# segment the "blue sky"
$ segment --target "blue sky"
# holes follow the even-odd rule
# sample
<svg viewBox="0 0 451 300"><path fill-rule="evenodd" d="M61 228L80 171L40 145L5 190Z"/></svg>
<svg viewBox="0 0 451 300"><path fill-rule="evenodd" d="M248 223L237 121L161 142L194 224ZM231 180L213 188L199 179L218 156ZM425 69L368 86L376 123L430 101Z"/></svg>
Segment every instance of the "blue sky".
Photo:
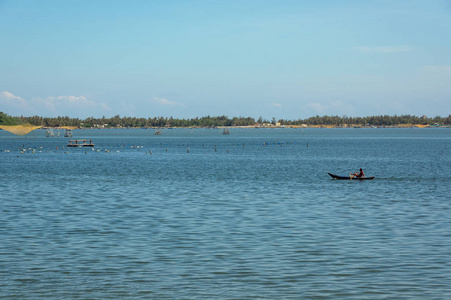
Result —
<svg viewBox="0 0 451 300"><path fill-rule="evenodd" d="M182 118L218 115L292 119L305 118L316 115L338 115L357 116L406 114L436 116L448 116L451 112L451 1L446 0L290 1L243 0L155 1L99 1L0 0L0 111L13 115L69 116L82 118L120 115L142 117L160 116Z"/></svg>

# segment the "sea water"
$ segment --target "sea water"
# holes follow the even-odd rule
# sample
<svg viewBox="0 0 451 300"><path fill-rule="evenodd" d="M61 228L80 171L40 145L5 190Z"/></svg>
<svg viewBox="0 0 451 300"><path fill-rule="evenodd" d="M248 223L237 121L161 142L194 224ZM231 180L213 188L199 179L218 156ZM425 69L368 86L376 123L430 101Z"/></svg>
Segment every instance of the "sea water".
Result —
<svg viewBox="0 0 451 300"><path fill-rule="evenodd" d="M73 139L92 139L95 148L66 148L69 138L45 136L45 130L37 130L22 138L0 130L0 298L19 299L346 299L442 299L451 298L451 129L277 129L230 129L230 135L224 135L220 129L165 129L157 136L152 129L73 130ZM327 172L344 176L360 169L376 179L367 181L332 180Z"/></svg>

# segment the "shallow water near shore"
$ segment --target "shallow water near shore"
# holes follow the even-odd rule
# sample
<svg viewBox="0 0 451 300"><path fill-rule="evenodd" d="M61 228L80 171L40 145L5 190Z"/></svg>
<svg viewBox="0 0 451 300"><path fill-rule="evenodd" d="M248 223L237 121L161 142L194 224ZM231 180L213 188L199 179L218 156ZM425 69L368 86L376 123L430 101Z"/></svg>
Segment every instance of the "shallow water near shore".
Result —
<svg viewBox="0 0 451 300"><path fill-rule="evenodd" d="M44 130L37 130L22 138L0 130L0 298L35 299L137 299L141 298L204 299L318 299L451 298L451 179L451 129L290 129L230 129L230 135L223 135L219 129L164 129L158 137L152 129L90 130L74 130L74 139L92 138L95 148L66 148L69 138L58 137L46 138ZM332 180L326 172L344 175L355 172L360 168L376 179L369 181Z"/></svg>

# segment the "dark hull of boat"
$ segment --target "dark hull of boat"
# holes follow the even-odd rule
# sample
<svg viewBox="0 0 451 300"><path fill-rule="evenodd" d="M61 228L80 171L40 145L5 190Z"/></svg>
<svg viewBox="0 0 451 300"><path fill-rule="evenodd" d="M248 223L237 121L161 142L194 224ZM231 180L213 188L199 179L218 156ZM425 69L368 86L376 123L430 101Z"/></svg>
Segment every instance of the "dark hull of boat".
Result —
<svg viewBox="0 0 451 300"><path fill-rule="evenodd" d="M374 179L374 175L373 177L365 177L361 178L348 176L341 176L329 173L328 173L333 179L344 180L370 180Z"/></svg>
<svg viewBox="0 0 451 300"><path fill-rule="evenodd" d="M96 145L92 144L68 144L67 147L93 147Z"/></svg>

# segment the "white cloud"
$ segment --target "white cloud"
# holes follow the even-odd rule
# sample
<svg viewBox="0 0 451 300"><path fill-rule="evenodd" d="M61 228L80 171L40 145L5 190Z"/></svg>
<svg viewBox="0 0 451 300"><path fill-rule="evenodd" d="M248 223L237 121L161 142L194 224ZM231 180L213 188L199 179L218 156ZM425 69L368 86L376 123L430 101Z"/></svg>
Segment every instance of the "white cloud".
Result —
<svg viewBox="0 0 451 300"><path fill-rule="evenodd" d="M153 97L151 101L158 104L168 106L184 106L184 104L173 101L169 101L169 100L165 98Z"/></svg>
<svg viewBox="0 0 451 300"><path fill-rule="evenodd" d="M29 107L29 103L23 98L16 96L10 92L6 91L4 91L0 93L0 110L5 113L16 116L21 115L30 114L31 112Z"/></svg>
<svg viewBox="0 0 451 300"><path fill-rule="evenodd" d="M35 114L43 116L61 116L66 115L72 117L83 117L100 114L111 111L108 105L104 103L98 103L89 99L85 96L51 96L44 98L37 97L29 100L16 96L9 92L3 91L0 95L0 103L3 111L11 115L35 115Z"/></svg>
<svg viewBox="0 0 451 300"><path fill-rule="evenodd" d="M281 107L283 106L279 103L273 103L273 106L276 107Z"/></svg>
<svg viewBox="0 0 451 300"><path fill-rule="evenodd" d="M395 53L408 52L413 50L413 48L409 46L379 46L373 47L365 46L361 46L359 47L355 47L355 49L363 53L386 53L384 54Z"/></svg>
<svg viewBox="0 0 451 300"><path fill-rule="evenodd" d="M26 100L18 96L16 96L11 93L7 91L4 91L0 93L0 103L4 103L3 104L7 103L11 104L22 105L26 104Z"/></svg>

